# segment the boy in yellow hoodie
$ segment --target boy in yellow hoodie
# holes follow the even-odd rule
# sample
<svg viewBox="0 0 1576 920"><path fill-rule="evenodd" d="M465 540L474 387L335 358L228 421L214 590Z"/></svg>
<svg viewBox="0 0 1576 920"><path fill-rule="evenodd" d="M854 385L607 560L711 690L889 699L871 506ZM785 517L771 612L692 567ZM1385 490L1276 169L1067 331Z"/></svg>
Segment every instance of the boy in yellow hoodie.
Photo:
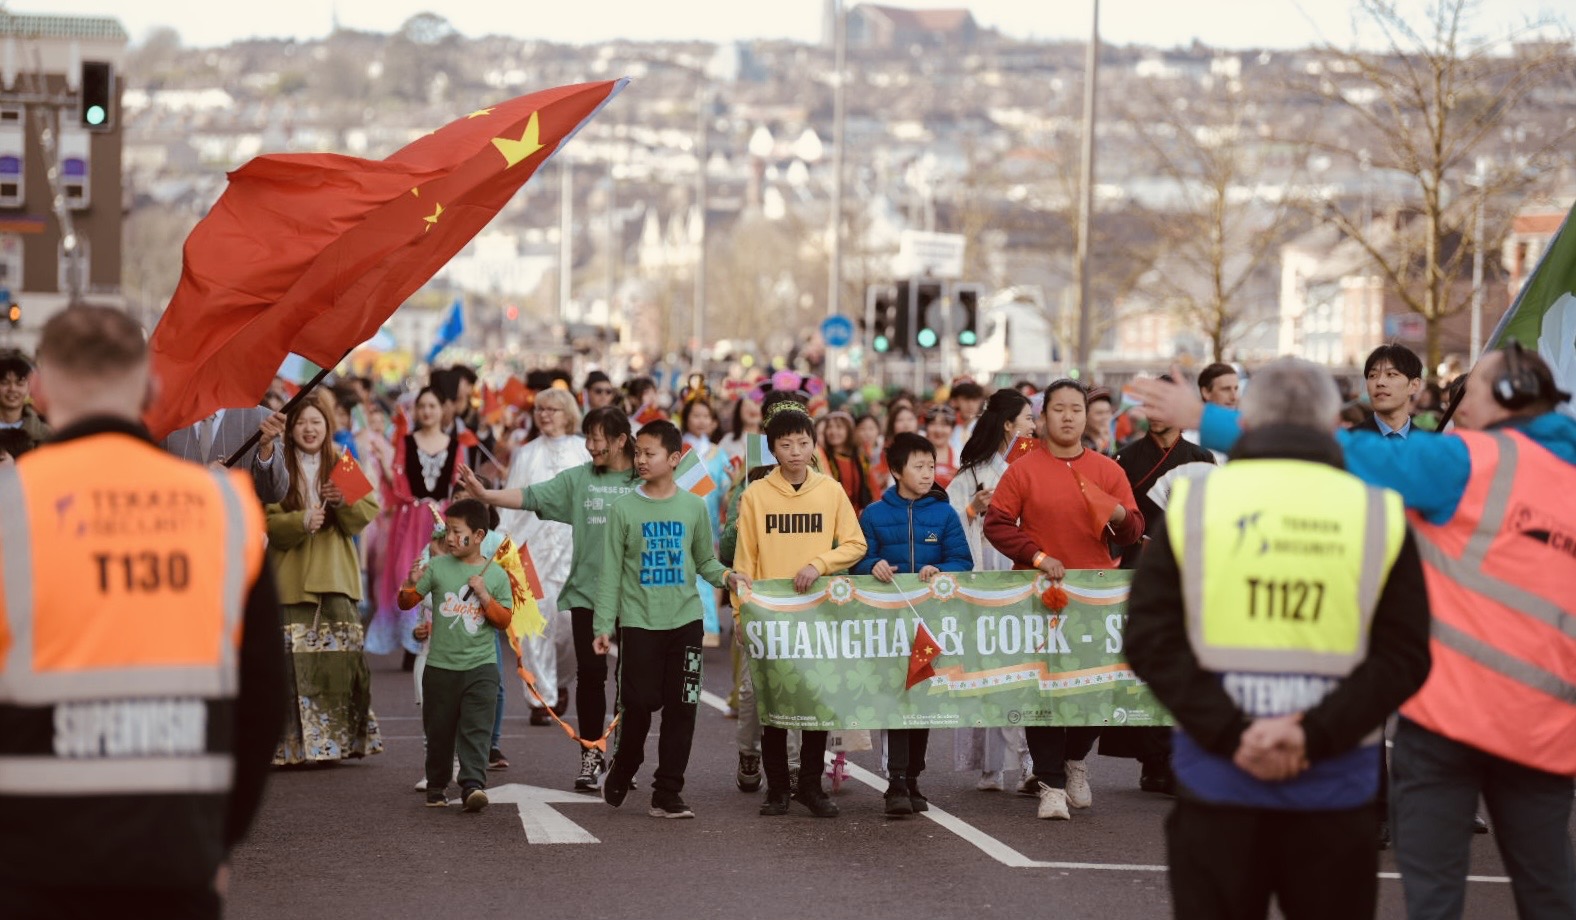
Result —
<svg viewBox="0 0 1576 920"><path fill-rule="evenodd" d="M771 406L765 418L765 432L777 465L770 474L747 488L740 499L735 570L755 580L793 578L795 591L808 592L818 578L848 569L864 557L866 542L856 514L841 484L810 468L816 448L814 423L800 404L786 400ZM821 786L827 731L803 731L798 788L791 796L817 817L836 817L839 810ZM762 758L767 780L767 796L759 812L763 817L787 814L790 805L787 729L767 726L762 731Z"/></svg>

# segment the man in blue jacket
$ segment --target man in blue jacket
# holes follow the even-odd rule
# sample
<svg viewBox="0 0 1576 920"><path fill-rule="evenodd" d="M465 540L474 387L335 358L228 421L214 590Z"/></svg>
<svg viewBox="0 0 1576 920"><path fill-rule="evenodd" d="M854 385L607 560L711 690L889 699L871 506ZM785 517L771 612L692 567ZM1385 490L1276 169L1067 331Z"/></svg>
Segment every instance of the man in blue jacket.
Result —
<svg viewBox="0 0 1576 920"><path fill-rule="evenodd" d="M852 574L869 574L889 584L897 574L916 574L925 582L940 572L972 571L973 560L964 529L945 492L935 485L936 453L932 443L917 433L898 434L885 456L896 480L879 501L866 507L859 520L867 545L867 556L853 567ZM903 816L928 810L928 803L917 787L917 778L924 769L929 729L896 729L887 732L889 785L884 795L886 815Z"/></svg>

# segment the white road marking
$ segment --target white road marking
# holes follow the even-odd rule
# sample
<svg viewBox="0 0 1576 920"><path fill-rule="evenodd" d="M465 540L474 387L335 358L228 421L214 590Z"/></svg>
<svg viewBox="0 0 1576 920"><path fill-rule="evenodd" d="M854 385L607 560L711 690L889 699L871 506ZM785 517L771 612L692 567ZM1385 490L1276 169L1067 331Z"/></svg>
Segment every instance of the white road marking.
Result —
<svg viewBox="0 0 1576 920"><path fill-rule="evenodd" d="M1168 867L1164 865L1120 864L1044 861L1031 859L1008 845L940 808L932 801L929 810L922 815L966 841L997 861L1010 868L1025 868L1151 872L1168 872ZM885 782L874 773L852 762L846 762L845 766L850 776L879 791L885 791ZM701 694L702 702L720 711L726 710L726 700L704 689ZM1488 876L1467 876L1467 882L1509 883L1508 877ZM1379 872L1379 878L1395 880L1401 878L1397 872ZM834 755L829 753L826 760L830 764Z"/></svg>
<svg viewBox="0 0 1576 920"><path fill-rule="evenodd" d="M602 804L600 797L521 784L505 784L485 790L491 804L516 804L524 831L530 844L571 844L600 843L598 839L552 807L556 804L587 803Z"/></svg>

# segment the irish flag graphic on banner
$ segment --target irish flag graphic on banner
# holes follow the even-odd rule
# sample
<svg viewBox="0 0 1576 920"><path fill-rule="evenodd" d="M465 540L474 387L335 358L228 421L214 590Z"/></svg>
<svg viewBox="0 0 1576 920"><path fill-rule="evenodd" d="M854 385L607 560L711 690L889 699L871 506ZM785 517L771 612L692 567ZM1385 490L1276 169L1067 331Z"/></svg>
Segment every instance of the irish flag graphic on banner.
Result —
<svg viewBox="0 0 1576 920"><path fill-rule="evenodd" d="M1569 392L1576 383L1576 230L1572 226L1571 215L1567 216L1534 271L1488 341L1489 347L1500 347L1513 339L1530 349L1535 349L1551 367L1559 387ZM1566 402L1559 408L1568 414L1576 415L1576 406Z"/></svg>

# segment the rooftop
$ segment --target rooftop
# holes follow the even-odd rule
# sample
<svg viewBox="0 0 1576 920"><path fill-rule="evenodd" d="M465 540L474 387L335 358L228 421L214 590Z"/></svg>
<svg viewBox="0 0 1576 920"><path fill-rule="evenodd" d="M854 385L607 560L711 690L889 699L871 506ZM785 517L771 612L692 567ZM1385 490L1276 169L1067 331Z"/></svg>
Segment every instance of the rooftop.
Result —
<svg viewBox="0 0 1576 920"><path fill-rule="evenodd" d="M117 18L112 17L14 13L0 10L0 36L13 36L36 39L71 39L128 43L131 38Z"/></svg>

